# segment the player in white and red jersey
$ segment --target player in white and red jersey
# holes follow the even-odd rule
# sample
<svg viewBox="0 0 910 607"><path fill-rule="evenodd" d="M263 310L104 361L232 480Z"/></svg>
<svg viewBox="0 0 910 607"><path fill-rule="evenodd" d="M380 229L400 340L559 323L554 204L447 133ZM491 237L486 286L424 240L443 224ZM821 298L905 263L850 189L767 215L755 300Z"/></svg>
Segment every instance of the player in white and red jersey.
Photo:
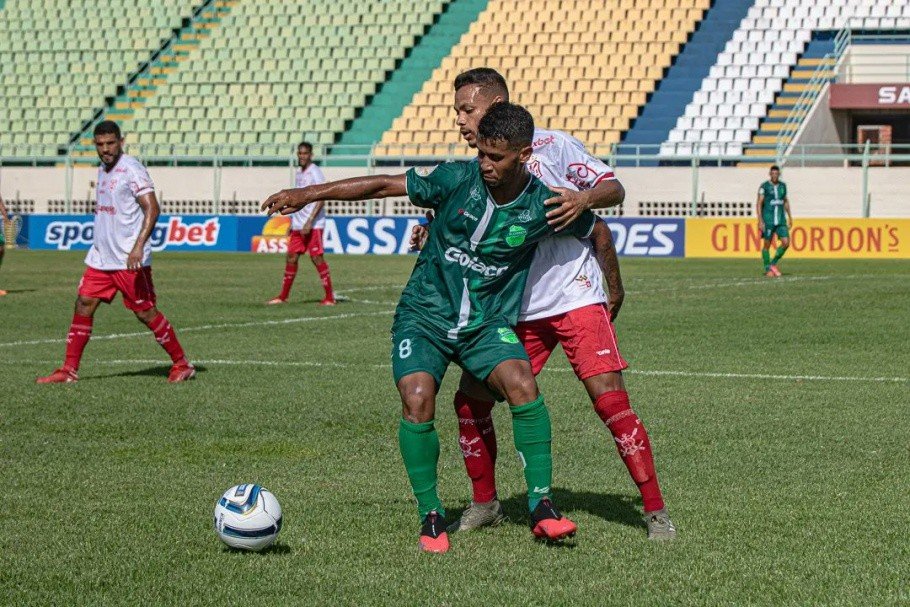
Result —
<svg viewBox="0 0 910 607"><path fill-rule="evenodd" d="M170 356L173 364L168 377L168 382L181 382L195 377L195 369L188 361L172 326L156 306L156 297L152 279L150 237L160 212L152 181L145 167L136 159L123 153L123 139L118 125L110 120L97 124L93 133L96 150L101 160L98 172L93 244L85 260L87 267L79 284L73 320L68 334L64 365L48 376L39 378L36 383L70 383L78 380L78 370L84 349L91 337L93 317L101 302L110 303L119 291L122 295L124 305L153 332L155 338Z"/></svg>
<svg viewBox="0 0 910 607"><path fill-rule="evenodd" d="M622 300L622 288L611 238L606 251L598 251L611 259L602 260L608 268L609 301L603 289L603 273L589 241L557 236L541 240L532 265L516 330L529 355L534 373L539 373L557 344L561 344L576 374L584 384L597 413L614 438L620 456L641 493L650 539L671 539L676 533L664 506L647 432L631 407L621 373L628 365L619 353L613 323ZM536 129L528 169L561 196L553 201L560 205L550 212L551 224L566 226L587 209L614 206L622 202L625 194L611 167L589 154L577 139L560 131ZM450 530L468 530L501 522L504 517L497 495L495 480L496 439L491 412L496 400L479 379L463 373L454 403L458 415L461 447L473 489L472 503ZM492 104L510 99L505 79L490 68L475 68L457 76L454 82L456 121L462 136L472 148L476 145L477 124Z"/></svg>
<svg viewBox="0 0 910 607"><path fill-rule="evenodd" d="M319 275L325 291L324 299L320 301L320 305L336 305L329 268L324 259L323 234L325 223L324 202L318 202L291 215L291 223L284 276L281 293L267 303L271 305L285 303L288 298L298 270L298 263L300 255L308 253ZM312 161L312 144L303 140L297 147L298 167L295 178L295 187L300 188L326 182L320 168Z"/></svg>

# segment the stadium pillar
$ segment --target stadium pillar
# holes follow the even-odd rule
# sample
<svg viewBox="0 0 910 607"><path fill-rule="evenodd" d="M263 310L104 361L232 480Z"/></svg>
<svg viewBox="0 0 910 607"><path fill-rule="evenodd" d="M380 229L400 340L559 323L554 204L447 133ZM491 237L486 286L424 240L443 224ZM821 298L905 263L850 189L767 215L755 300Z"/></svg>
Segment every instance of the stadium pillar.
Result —
<svg viewBox="0 0 910 607"><path fill-rule="evenodd" d="M697 156L697 150L695 150L691 160L692 178L692 195L690 215L694 217L697 216L697 207L699 183L699 160Z"/></svg>
<svg viewBox="0 0 910 607"><path fill-rule="evenodd" d="M870 215L870 199L868 190L870 155L870 143L867 139L864 146L862 165L862 213L864 218L868 218Z"/></svg>
<svg viewBox="0 0 910 607"><path fill-rule="evenodd" d="M65 171L64 175L65 185L65 209L67 214L72 214L72 201L73 179L73 165L71 152L73 151L69 149L65 161Z"/></svg>

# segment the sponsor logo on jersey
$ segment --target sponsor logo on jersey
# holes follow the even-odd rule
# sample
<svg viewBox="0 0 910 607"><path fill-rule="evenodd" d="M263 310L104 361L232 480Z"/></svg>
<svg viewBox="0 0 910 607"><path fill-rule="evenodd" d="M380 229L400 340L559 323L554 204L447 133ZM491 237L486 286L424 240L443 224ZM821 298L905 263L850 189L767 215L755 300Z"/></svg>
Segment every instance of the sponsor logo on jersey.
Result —
<svg viewBox="0 0 910 607"><path fill-rule="evenodd" d="M519 344L519 339L512 329L503 327L498 329L498 334L502 342L510 344Z"/></svg>
<svg viewBox="0 0 910 607"><path fill-rule="evenodd" d="M509 229L506 239L507 244L512 247L516 247L524 243L527 236L527 229L521 226L516 225L512 225Z"/></svg>
<svg viewBox="0 0 910 607"><path fill-rule="evenodd" d="M485 264L479 260L476 256L472 256L456 247L452 246L445 252L445 259L450 262L456 263L471 270L479 273L485 277L497 277L507 270L508 266L499 267Z"/></svg>
<svg viewBox="0 0 910 607"><path fill-rule="evenodd" d="M418 176L423 177L427 177L436 169L438 165L433 165L431 166L419 166L415 168L415 172Z"/></svg>
<svg viewBox="0 0 910 607"><path fill-rule="evenodd" d="M479 221L479 218L462 208L458 209L458 214L461 215L465 216L472 220L477 221Z"/></svg>
<svg viewBox="0 0 910 607"><path fill-rule="evenodd" d="M533 141L532 146L535 148L537 148L554 143L556 139L555 135L551 135L546 137L542 137L538 139Z"/></svg>
<svg viewBox="0 0 910 607"><path fill-rule="evenodd" d="M518 221L524 223L530 222L532 218L530 209L525 209L518 217Z"/></svg>
<svg viewBox="0 0 910 607"><path fill-rule="evenodd" d="M574 279L574 282L577 282L583 288L592 288L592 283L589 277L585 274L581 274Z"/></svg>
<svg viewBox="0 0 910 607"><path fill-rule="evenodd" d="M181 216L172 216L163 223L158 223L153 229L150 241L152 250L159 251L169 246L183 245L197 247L216 246L220 229L220 221L217 216L200 221L185 222ZM49 222L45 232L45 242L58 250L68 250L92 245L94 238L94 223L90 221L70 221L61 220Z"/></svg>

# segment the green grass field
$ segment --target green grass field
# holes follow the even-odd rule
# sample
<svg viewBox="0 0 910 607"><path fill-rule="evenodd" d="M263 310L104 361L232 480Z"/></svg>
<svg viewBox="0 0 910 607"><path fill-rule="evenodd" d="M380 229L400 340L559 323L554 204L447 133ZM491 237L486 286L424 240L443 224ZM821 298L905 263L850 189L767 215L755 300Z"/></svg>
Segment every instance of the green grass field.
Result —
<svg viewBox="0 0 910 607"><path fill-rule="evenodd" d="M303 265L289 306L263 306L277 292L284 262L276 256L163 254L156 257L155 276L160 303L200 370L197 381L167 385L168 360L153 338L118 301L100 310L77 385L36 386L33 379L60 366L83 254L10 251L0 276L10 295L0 299L0 467L4 490L0 529L0 605L209 605L253 601L261 605L651 605L696 604L884 605L910 602L910 451L909 262L785 261L783 280L762 279L758 261L623 260L627 299L617 325L623 354L633 364L626 377L633 404L650 430L666 501L680 533L676 542L661 545L647 542L637 493L583 390L558 352L539 379L553 417L557 504L580 525L575 543L557 548L535 543L527 527L522 476L512 445L508 410L498 406L495 414L500 441L499 486L511 521L498 529L453 536L449 555L420 555L416 548L418 521L395 439L400 408L389 366L391 312L414 258L330 257L336 288L351 300L334 308L316 307L320 292L315 272ZM286 524L275 547L264 554L233 553L220 544L210 525L214 502L226 488L239 482L259 482L279 496ZM437 418L442 446L440 491L454 516L470 499L451 402L457 371L452 369L441 390Z"/></svg>

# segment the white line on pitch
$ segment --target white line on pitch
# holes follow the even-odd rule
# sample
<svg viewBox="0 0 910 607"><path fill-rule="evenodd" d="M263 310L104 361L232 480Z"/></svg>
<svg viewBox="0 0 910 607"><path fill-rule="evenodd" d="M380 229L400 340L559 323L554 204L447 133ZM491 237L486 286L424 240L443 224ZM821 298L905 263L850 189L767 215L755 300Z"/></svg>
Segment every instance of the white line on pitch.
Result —
<svg viewBox="0 0 910 607"><path fill-rule="evenodd" d="M381 316L390 315L392 310L387 311L339 314L327 316L301 317L274 320L252 321L240 323L226 323L184 327L176 327L178 335L182 333L220 329L293 324L299 323L343 319L358 317ZM12 347L30 345L64 343L66 339L55 339L27 340L12 342L0 342L0 347ZM144 331L92 336L92 340L105 340L136 337L149 335L149 330Z"/></svg>
<svg viewBox="0 0 910 607"><path fill-rule="evenodd" d="M842 376L768 374L708 372L671 370L650 370L628 369L623 373L638 375L654 376L698 377L726 379L765 379L803 381L834 381L892 383L903 383L910 382L910 378L906 377ZM326 361L281 361L259 360L202 359L191 362L201 365L291 367L385 369L391 368L391 364L367 364ZM135 364L167 364L166 359L117 359L113 360L93 360L88 364L108 365L115 366ZM0 360L0 365L39 364L53 365L55 361L31 360ZM557 367L548 371L565 372L573 372L570 368Z"/></svg>

